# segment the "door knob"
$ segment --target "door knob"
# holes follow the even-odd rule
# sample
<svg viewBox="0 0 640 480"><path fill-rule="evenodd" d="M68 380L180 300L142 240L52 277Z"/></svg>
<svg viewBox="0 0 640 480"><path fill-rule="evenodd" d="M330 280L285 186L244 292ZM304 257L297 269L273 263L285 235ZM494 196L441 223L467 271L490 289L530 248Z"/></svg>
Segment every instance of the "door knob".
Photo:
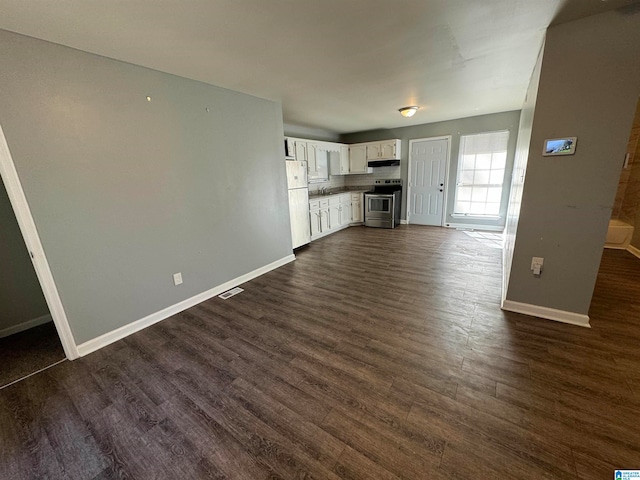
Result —
<svg viewBox="0 0 640 480"><path fill-rule="evenodd" d="M441 189L439 189L440 192L444 192L443 191L442 187Z"/></svg>
<svg viewBox="0 0 640 480"><path fill-rule="evenodd" d="M440 186L443 187L443 185L445 184L441 183Z"/></svg>

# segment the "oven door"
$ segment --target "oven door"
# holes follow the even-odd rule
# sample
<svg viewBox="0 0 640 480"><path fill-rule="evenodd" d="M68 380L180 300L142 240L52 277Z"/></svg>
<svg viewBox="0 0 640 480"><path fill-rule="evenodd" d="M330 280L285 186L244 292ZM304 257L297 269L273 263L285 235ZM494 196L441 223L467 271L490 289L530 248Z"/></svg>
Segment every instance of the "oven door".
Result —
<svg viewBox="0 0 640 480"><path fill-rule="evenodd" d="M393 211L393 195L379 194L366 194L365 197L366 201L365 210L365 215L376 216L385 216L392 215Z"/></svg>
<svg viewBox="0 0 640 480"><path fill-rule="evenodd" d="M365 226L384 228L394 228L394 194L365 194Z"/></svg>

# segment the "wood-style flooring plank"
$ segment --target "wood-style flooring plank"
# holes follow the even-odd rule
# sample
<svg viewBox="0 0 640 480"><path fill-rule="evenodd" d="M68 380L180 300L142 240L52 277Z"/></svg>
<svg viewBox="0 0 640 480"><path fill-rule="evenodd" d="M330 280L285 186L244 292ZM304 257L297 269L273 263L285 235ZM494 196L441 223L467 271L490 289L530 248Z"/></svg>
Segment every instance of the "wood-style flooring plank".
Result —
<svg viewBox="0 0 640 480"><path fill-rule="evenodd" d="M499 307L502 251L485 245L466 233L450 229L404 225L392 230L353 227L324 238L296 252L297 260L242 285L245 291L227 300L213 298L76 361L66 362L0 391L0 478L148 479L202 478L250 480L299 479L434 480L480 478L536 479L541 478L578 479L612 478L613 468L633 468L640 455L640 438L636 426L640 413L640 260L624 252L604 251L590 313L591 330L502 311Z"/></svg>

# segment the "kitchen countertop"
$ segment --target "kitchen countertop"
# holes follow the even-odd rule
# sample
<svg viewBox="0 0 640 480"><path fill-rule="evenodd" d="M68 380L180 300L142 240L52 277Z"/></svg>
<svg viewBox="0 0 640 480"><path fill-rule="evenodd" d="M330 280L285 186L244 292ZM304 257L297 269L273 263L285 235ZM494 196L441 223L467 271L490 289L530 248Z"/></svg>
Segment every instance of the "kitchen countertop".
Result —
<svg viewBox="0 0 640 480"><path fill-rule="evenodd" d="M354 187L342 187L334 189L329 189L325 194L317 193L319 192L309 193L309 199L312 200L321 198L328 197L340 194L352 193L361 193L373 189L373 186L356 186Z"/></svg>

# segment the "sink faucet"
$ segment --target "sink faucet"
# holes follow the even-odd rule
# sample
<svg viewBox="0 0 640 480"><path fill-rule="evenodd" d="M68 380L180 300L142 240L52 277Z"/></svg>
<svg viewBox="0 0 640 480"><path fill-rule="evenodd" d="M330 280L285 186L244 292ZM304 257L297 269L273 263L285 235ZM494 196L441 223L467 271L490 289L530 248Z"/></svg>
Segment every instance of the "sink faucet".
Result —
<svg viewBox="0 0 640 480"><path fill-rule="evenodd" d="M325 186L324 186L322 187L321 187L320 191L321 195L325 195L326 194L326 190L327 190Z"/></svg>

